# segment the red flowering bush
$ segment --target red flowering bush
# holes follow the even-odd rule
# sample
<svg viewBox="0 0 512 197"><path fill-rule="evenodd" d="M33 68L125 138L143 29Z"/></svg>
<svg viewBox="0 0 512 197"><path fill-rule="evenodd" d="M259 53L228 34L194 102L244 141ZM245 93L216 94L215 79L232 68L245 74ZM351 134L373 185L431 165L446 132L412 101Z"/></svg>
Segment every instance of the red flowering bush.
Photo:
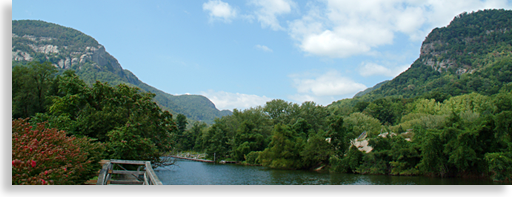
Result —
<svg viewBox="0 0 512 197"><path fill-rule="evenodd" d="M98 162L102 157L105 149L102 143L91 142L87 137L79 138L66 136L65 131L59 131L54 128L45 128L45 123L38 123L34 129L27 121L27 119L12 120L12 185L23 185L27 184L34 185L40 185L55 184L59 185L66 184L81 184L94 176L98 169Z"/></svg>

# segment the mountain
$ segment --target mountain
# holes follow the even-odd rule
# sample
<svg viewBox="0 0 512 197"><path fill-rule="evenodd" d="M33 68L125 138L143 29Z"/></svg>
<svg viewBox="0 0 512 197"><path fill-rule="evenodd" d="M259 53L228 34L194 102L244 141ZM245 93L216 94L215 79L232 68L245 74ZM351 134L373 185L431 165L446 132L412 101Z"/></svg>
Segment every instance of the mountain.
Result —
<svg viewBox="0 0 512 197"><path fill-rule="evenodd" d="M386 80L381 82L380 82L375 85L372 87L366 89L355 94L354 97L354 98L356 97L360 97L366 94L371 92L376 89L381 87L383 85L389 81L390 80Z"/></svg>
<svg viewBox="0 0 512 197"><path fill-rule="evenodd" d="M428 98L434 98L441 95L440 100L447 96L455 96L475 92L485 95L497 94L502 86L512 81L512 10L500 10L486 10L469 13L463 13L455 17L448 26L433 29L423 42L421 48L420 57L413 63L409 69L385 84L368 92L359 93L352 99L340 100L332 103L330 107L353 107L360 101L370 102L383 97L410 98L421 96Z"/></svg>
<svg viewBox="0 0 512 197"><path fill-rule="evenodd" d="M177 96L166 93L151 86L141 81L130 71L122 68L117 59L108 53L103 45L99 44L94 38L74 29L43 21L29 20L12 20L12 57L13 63L20 63L25 64L31 61L48 61L61 70L70 69L75 70L76 74L89 84L93 84L97 80L103 82L107 82L112 85L123 83L140 88L144 91L151 92L155 94L154 100L164 109L174 114L180 113L185 115L189 119L211 123L217 117L233 114L228 110L219 111L209 99L200 95L181 95Z"/></svg>

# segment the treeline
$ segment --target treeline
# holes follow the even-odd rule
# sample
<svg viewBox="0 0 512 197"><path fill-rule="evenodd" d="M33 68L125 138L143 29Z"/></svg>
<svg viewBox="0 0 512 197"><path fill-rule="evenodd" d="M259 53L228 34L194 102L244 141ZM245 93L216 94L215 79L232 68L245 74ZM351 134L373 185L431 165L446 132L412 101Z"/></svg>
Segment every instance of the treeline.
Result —
<svg viewBox="0 0 512 197"><path fill-rule="evenodd" d="M353 99L346 99L332 103L341 107L352 106L361 101L371 101L388 96L395 96L403 98L414 98L420 96L432 94L447 93L454 96L477 92L484 95L492 95L497 94L503 85L512 82L512 30L512 10L484 10L476 12L459 14L448 26L433 29L423 43L421 56L413 63L409 69L390 81L370 92ZM440 64L444 64L445 68L441 68Z"/></svg>
<svg viewBox="0 0 512 197"><path fill-rule="evenodd" d="M233 111L233 115L220 118L211 126L196 122L190 129L182 130L177 142L178 149L206 152L210 158L239 161L248 164L258 164L275 168L294 169L311 169L327 165L331 171L367 174L447 176L463 176L491 177L495 180L512 180L512 140L512 122L509 117L512 113L512 84L507 84L495 94L489 96L476 93L453 96L443 93L406 99L387 97L368 102L361 101L351 108L327 107L318 105L313 102L305 102L300 105L280 100L274 100L261 107ZM363 152L352 143L365 131L366 137L359 138L359 142L366 140L372 149L369 153Z"/></svg>
<svg viewBox="0 0 512 197"><path fill-rule="evenodd" d="M67 46L70 51L76 50L80 46L98 46L99 44L95 39L77 30L68 27L64 27L59 25L38 20L12 20L12 33L16 34L20 38L13 38L13 46L15 45L14 41L19 42L32 43L33 41L22 37L26 35L31 35L36 37L53 38L52 40L46 40L42 42L49 44L60 46ZM60 47L59 50L63 50Z"/></svg>
<svg viewBox="0 0 512 197"><path fill-rule="evenodd" d="M84 62L72 64L69 69L75 70L76 74L89 85L93 85L96 81L107 82L111 85L126 84L131 84L147 92L151 92L155 94L153 98L160 106L163 110L171 112L173 114L184 114L190 119L207 122L209 124L213 123L214 118L232 114L227 110L219 111L208 98L200 95L184 95L176 96L166 93L140 81L134 74L127 70L123 70L120 65L116 65L117 60L109 55L101 55L100 60L90 60L85 57ZM80 59L86 53L85 49L88 47L99 47L100 45L94 38L74 29L43 21L37 20L12 20L12 33L17 35L17 37L12 37L12 52L20 51L28 53L33 60L42 63L48 61L56 65L61 61L70 60L74 58ZM30 45L42 46L47 45L53 45L58 47L58 53L51 53L47 54L35 51ZM28 64L28 61L22 60L12 64ZM64 72L59 69L59 73ZM26 35L30 37L22 37Z"/></svg>
<svg viewBox="0 0 512 197"><path fill-rule="evenodd" d="M409 69L398 76L379 87L368 93L352 99L345 99L334 102L330 105L341 108L352 107L361 102L368 102L389 96L404 98L427 97L437 97L440 99L449 95L454 96L468 94L476 91L480 94L489 96L499 93L500 88L512 81L512 53L508 50L507 52L493 53L479 59L473 60L482 67L470 73L460 74L455 74L455 72L445 72L441 73L424 64L421 57L413 63Z"/></svg>
<svg viewBox="0 0 512 197"><path fill-rule="evenodd" d="M44 167L34 171L30 171L30 162L43 158L43 162L55 160L55 154L45 157L31 150L41 147L37 144L56 147L58 143L54 145L47 144L57 137L62 138L60 134L36 135L44 131L55 133L52 129L64 131L68 137L66 141L71 141L76 138L85 139L72 146L81 146L81 157L72 157L62 166L52 164L53 168L61 170L69 164L84 166L84 168L92 169L100 159L148 160L158 165L161 161L161 156L170 151L175 144L178 128L172 115L168 112L161 109L153 100L154 94L144 93L140 89L123 84L113 86L98 81L92 85L88 85L75 74L73 70L65 70L60 75L58 70L48 62L42 63L35 61L25 65L17 65L12 68L12 107L13 129L13 167L26 165L27 170L13 171L13 178L20 173L33 173L29 175L23 174L27 178L18 180L15 184L33 184L42 182L31 180L35 177L43 177ZM78 180L90 179L97 172L90 170ZM21 139L25 139L26 147L16 141ZM20 129L15 128L15 124L24 126ZM66 185L72 182L59 182ZM69 151L61 147L61 151ZM79 181L71 184L81 184ZM70 146L68 143L62 146Z"/></svg>

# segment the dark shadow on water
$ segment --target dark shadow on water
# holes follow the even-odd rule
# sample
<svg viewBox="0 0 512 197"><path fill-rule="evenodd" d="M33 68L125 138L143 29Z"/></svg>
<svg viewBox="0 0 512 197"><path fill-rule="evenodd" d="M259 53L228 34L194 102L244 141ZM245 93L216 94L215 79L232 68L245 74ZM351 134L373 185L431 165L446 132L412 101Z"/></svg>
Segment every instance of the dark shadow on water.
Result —
<svg viewBox="0 0 512 197"><path fill-rule="evenodd" d="M275 169L259 166L250 166L231 164L220 164L204 163L185 160L179 160L176 166L168 167L161 169L157 167L156 172L162 182L167 185L500 185L505 183L498 183L485 179L438 178L418 176L398 176L376 175L367 175L340 173L335 173L300 170L287 170Z"/></svg>

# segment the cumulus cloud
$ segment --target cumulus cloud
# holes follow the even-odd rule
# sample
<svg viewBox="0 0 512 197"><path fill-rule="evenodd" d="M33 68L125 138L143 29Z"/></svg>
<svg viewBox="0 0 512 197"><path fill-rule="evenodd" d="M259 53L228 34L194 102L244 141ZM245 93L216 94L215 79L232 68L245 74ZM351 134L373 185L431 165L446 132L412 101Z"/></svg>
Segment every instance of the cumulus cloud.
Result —
<svg viewBox="0 0 512 197"><path fill-rule="evenodd" d="M200 93L205 96L211 100L219 110L223 110L228 109L226 110L241 109L246 109L252 107L261 106L265 105L267 101L271 101L272 99L265 96L251 95L238 93L234 93L219 91L207 90L209 91Z"/></svg>
<svg viewBox="0 0 512 197"><path fill-rule="evenodd" d="M309 54L334 58L342 58L362 54L370 54L374 48L392 43L396 33L402 33L409 36L410 40L423 40L433 27L446 26L457 15L465 11L469 12L483 9L498 8L512 8L511 2L504 0L494 0L482 1L478 0L456 1L428 1L406 0L385 0L363 1L341 0L327 0L322 2L325 6L309 6L309 12L300 18L288 23L288 31L290 36L297 41L300 49Z"/></svg>
<svg viewBox="0 0 512 197"><path fill-rule="evenodd" d="M216 20L219 20L228 23L237 16L237 11L227 3L223 2L219 0L209 0L208 2L204 3L203 4L203 10L209 12L210 22L212 22Z"/></svg>
<svg viewBox="0 0 512 197"><path fill-rule="evenodd" d="M257 45L255 46L258 50L259 49L266 52L273 52L273 50L264 45Z"/></svg>
<svg viewBox="0 0 512 197"><path fill-rule="evenodd" d="M341 74L337 71L333 70L325 73L315 78L305 77L296 74L289 76L293 79L294 86L301 95L314 95L309 97L311 98L320 96L340 96L349 95L365 89L367 89L365 85L355 82L351 79L346 77L341 76Z"/></svg>
<svg viewBox="0 0 512 197"><path fill-rule="evenodd" d="M276 31L279 30L285 30L279 23L277 16L278 15L286 14L291 12L292 8L296 6L294 2L290 0L253 0L248 3L255 6L259 8L255 12L257 19L261 24L263 28L269 27L271 29Z"/></svg>
<svg viewBox="0 0 512 197"><path fill-rule="evenodd" d="M360 75L365 77L372 76L380 76L395 77L397 76L406 70L410 67L409 65L399 66L400 67L390 68L392 69L373 63L364 63L366 64L362 64L358 69Z"/></svg>

